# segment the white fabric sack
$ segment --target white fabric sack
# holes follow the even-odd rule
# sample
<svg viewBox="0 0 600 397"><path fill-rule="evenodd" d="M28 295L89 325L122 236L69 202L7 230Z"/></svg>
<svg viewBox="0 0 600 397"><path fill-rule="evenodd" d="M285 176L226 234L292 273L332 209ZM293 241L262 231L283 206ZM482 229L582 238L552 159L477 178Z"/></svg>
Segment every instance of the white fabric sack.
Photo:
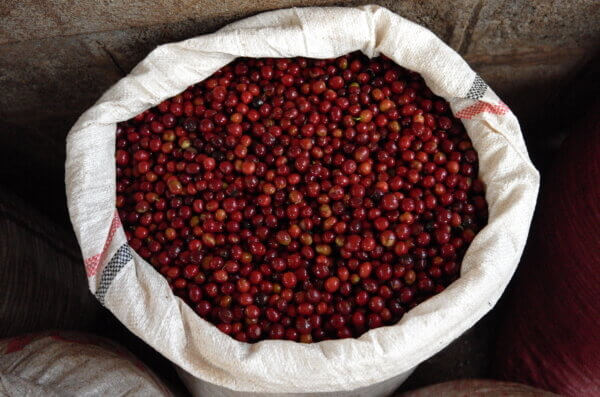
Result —
<svg viewBox="0 0 600 397"><path fill-rule="evenodd" d="M102 396L173 396L167 387L145 366L129 352L120 346L104 338L80 333L57 331L38 333L0 340L0 395L11 397L34 396L56 397L63 396L91 397Z"/></svg>
<svg viewBox="0 0 600 397"><path fill-rule="evenodd" d="M378 6L365 6L356 8L310 8L288 9L264 13L227 26L215 33L161 46L153 51L124 78L106 92L98 102L81 116L67 137L66 187L70 216L84 256L91 291L134 333L176 364L188 386L198 396L274 395L385 395L397 387L418 364L435 354L468 329L495 305L513 274L525 244L539 186L539 174L530 162L517 119L466 63L462 58L428 30ZM355 339L331 340L307 345L288 341L263 341L254 345L238 342L201 318L181 300L173 295L164 278L126 245L125 235L115 210L115 131L117 122L126 120L201 81L237 57L295 57L328 58L340 56L357 50L371 57L384 54L400 65L421 74L434 93L448 100L455 115L461 118L479 154L481 177L487 186L486 197L489 204L489 223L476 237L464 257L460 278L444 291L413 308L395 325L374 329Z"/></svg>

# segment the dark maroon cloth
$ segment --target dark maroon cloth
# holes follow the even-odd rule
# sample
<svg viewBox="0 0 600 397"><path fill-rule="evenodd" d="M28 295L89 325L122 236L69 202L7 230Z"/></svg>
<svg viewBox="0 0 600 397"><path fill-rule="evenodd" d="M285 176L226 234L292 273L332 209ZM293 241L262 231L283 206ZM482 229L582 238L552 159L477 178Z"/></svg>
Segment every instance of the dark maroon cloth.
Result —
<svg viewBox="0 0 600 397"><path fill-rule="evenodd" d="M521 382L569 396L600 396L600 106L595 106L584 123L568 136L551 166L543 175L540 204L534 218L534 227L508 303L506 316L503 320L494 364L497 378Z"/></svg>

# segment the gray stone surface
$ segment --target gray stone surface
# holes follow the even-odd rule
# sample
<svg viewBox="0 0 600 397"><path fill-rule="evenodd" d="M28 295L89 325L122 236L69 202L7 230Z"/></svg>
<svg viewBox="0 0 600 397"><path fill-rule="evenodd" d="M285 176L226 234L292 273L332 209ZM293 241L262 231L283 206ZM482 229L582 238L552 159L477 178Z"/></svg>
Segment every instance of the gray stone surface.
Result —
<svg viewBox="0 0 600 397"><path fill-rule="evenodd" d="M0 50L0 84L2 91L0 98L0 117L26 127L41 121L48 119L78 115L88 107L112 84L120 78L121 74L99 42L88 36L65 37L31 40L3 45Z"/></svg>
<svg viewBox="0 0 600 397"><path fill-rule="evenodd" d="M589 49L594 50L600 43L600 3L596 0L565 0L545 1L541 0L523 1L508 0L496 1L481 0L482 5L469 33L461 52L477 62L495 63L497 55L524 56L528 57L537 56L541 59L558 51Z"/></svg>
<svg viewBox="0 0 600 397"><path fill-rule="evenodd" d="M358 1L323 0L289 0L259 1L219 0L148 1L142 0L129 1L125 0L102 1L90 0L73 1L61 0L23 0L11 3L6 2L0 6L0 16L4 20L0 27L0 43L58 36L127 29L127 28L179 22L191 19L203 23L210 21L222 24L233 18L237 19L264 11L297 6L355 5L377 3L431 28L437 33L446 36L463 14L468 16L470 9L478 2L475 0L454 0L441 2L430 0L416 2L408 0Z"/></svg>

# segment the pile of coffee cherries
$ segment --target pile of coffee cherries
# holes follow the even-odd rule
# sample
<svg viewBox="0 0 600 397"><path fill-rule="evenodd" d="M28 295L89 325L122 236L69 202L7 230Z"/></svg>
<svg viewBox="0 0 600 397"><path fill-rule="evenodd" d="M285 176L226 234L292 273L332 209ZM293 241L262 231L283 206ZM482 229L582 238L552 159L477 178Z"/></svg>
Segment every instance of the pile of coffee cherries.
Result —
<svg viewBox="0 0 600 397"><path fill-rule="evenodd" d="M418 74L404 69L383 57L369 59L357 53L334 59L238 59L196 85L125 122L118 123L116 144L117 206L130 246L164 276L176 295L189 304L197 314L240 342L255 342L266 339L284 339L307 343L331 339L356 337L373 328L394 324L411 308L443 290L459 276L461 259L476 234L487 222L487 205L478 175L478 156L460 121L452 116L447 102L432 93Z"/></svg>

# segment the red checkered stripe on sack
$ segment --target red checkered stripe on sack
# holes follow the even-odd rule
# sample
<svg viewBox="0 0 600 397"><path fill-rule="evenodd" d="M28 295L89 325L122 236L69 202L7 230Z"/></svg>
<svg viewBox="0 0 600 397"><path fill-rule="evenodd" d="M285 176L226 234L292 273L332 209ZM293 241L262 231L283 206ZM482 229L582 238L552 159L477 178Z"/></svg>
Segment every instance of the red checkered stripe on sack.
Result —
<svg viewBox="0 0 600 397"><path fill-rule="evenodd" d="M488 86L485 82L479 75L475 75L474 79L469 90L465 96L466 99L470 99L476 101L475 103L461 110L455 114L455 117L465 119L471 119L475 116L482 113L490 113L498 115L503 115L509 112L510 110L507 105L500 100L498 104L494 104L481 100L485 95L488 89Z"/></svg>
<svg viewBox="0 0 600 397"><path fill-rule="evenodd" d="M121 227L121 222L117 211L115 211L111 224L108 235L103 248L102 252L88 258L84 261L86 271L88 278L93 276L97 274L98 267L104 258L107 250L111 243L118 228Z"/></svg>
<svg viewBox="0 0 600 397"><path fill-rule="evenodd" d="M471 119L475 116L482 113L490 113L498 115L503 115L510 111L507 105L502 102L496 105L486 102L481 101L477 101L476 103L463 109L456 113L457 118L467 119Z"/></svg>

